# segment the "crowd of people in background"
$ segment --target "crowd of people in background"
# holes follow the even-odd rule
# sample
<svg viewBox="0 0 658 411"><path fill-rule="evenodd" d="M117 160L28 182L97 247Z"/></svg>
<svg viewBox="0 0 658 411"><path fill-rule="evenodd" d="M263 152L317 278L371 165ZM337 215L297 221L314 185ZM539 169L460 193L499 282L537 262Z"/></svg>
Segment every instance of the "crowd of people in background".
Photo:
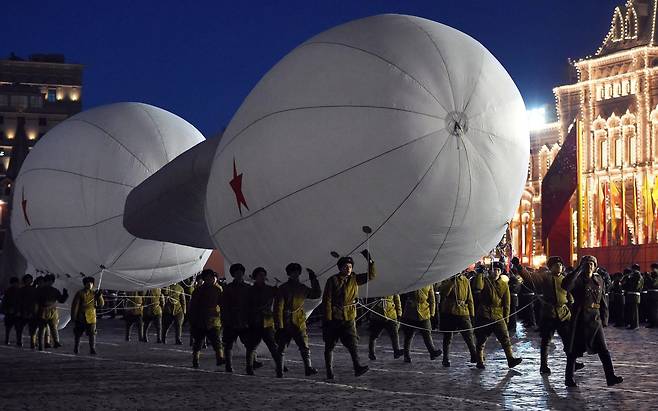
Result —
<svg viewBox="0 0 658 411"><path fill-rule="evenodd" d="M376 342L385 329L391 339L393 357L411 363L411 345L416 334L421 334L431 361L441 357L443 367L451 367L450 350L453 334L460 333L469 351L469 361L481 369L485 368L485 344L492 333L503 349L510 369L521 363L522 359L514 355L512 338L520 322L526 332L539 332L541 375L552 374L548 364L549 347L556 332L562 340L566 357L565 385L576 387L574 372L585 365L576 360L586 353L599 355L609 386L623 381L616 375L602 329L609 325L637 329L643 322L648 327L658 327L658 264L651 264L651 271L643 273L636 263L621 272L610 275L592 256L584 256L577 267L567 267L559 257L550 257L545 267L538 269L522 266L516 257L507 264L501 259L488 264L480 263L439 283L401 294L369 299L359 299L359 287L376 279L375 263L367 250L362 250L368 269L364 274L353 273L354 262L351 257L340 257L337 262L338 273L328 278L323 291L313 270L306 267L309 286L300 281L302 266L294 262L285 267L288 281L277 286L268 285L267 272L263 267L254 268L247 282L245 267L238 263L229 267L231 282L209 269L191 278L163 288L120 292L94 289L94 277L84 277L82 289L75 293L70 306L74 337L74 353L78 354L82 334L88 334L90 354L96 354L97 317L121 315L125 322L125 341L131 341L134 327L139 342L149 342L151 324L155 330L157 343L164 344L173 325L175 344L183 345L183 324L189 323L193 367L199 368L201 351L209 345L214 350L216 364L233 373L232 350L238 339L245 347L246 373L250 375L264 364L256 359L257 346L264 341L274 361L276 377L282 377L287 370L284 360L285 349L293 340L299 349L306 377L318 373L311 363L305 301L323 299L314 316L322 321L326 378L333 381L333 352L339 340L350 353L356 377L365 374L370 368L362 363L359 355L357 326L363 322L368 323L368 359L377 361ZM28 274L21 279L13 278L4 293L1 307L5 324L5 344L9 345L11 333L15 332L17 347L23 347L23 332L27 330L31 349L61 348L58 330L59 319L58 306L68 301L68 291L54 288L55 276L48 274L34 278ZM436 347L433 338L435 332L443 333L442 350ZM399 340L400 328L404 336L402 347Z"/></svg>

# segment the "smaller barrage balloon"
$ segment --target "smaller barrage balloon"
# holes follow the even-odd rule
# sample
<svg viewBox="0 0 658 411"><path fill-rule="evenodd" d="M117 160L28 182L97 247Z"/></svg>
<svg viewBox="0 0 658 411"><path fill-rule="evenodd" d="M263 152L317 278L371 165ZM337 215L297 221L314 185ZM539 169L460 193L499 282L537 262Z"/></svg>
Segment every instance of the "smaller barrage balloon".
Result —
<svg viewBox="0 0 658 411"><path fill-rule="evenodd" d="M139 239L126 231L122 223L125 201L130 190L182 153L205 139L200 132L180 117L156 107L138 103L119 103L88 110L65 120L47 133L30 152L21 169L14 188L11 222L12 236L19 250L35 268L58 276L58 284L70 284L68 288L79 288L82 275L95 276L97 285L102 281L102 288L128 290L167 285L192 275L201 270L209 256L208 250L165 242Z"/></svg>

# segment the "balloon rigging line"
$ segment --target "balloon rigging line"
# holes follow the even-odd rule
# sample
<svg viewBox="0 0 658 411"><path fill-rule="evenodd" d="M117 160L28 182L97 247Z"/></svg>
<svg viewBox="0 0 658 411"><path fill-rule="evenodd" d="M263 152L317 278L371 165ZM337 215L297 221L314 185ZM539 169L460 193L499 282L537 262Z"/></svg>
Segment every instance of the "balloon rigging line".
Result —
<svg viewBox="0 0 658 411"><path fill-rule="evenodd" d="M450 71L448 68L446 61L443 56L440 49L432 36L424 29L420 25L415 22L410 20L411 24L415 26L419 30L424 33L433 45L442 62L444 66L451 92L454 110L458 109L457 108L455 94L452 82L450 75Z"/></svg>
<svg viewBox="0 0 658 411"><path fill-rule="evenodd" d="M25 233L33 231L48 230L72 229L75 228L91 228L109 221L123 216L123 214L119 214L111 217L106 218L95 223L88 225L61 226L47 227L41 227L29 228L20 233L17 237L17 240Z"/></svg>
<svg viewBox="0 0 658 411"><path fill-rule="evenodd" d="M131 151L119 140L107 131L98 125L90 122L86 120L79 118L74 117L67 120L68 122L76 121L84 123L97 129L101 131L117 143L142 165L149 173L152 173L152 170L135 154Z"/></svg>
<svg viewBox="0 0 658 411"><path fill-rule="evenodd" d="M445 148L450 138L446 138L441 148L435 157L430 164L425 172L402 201L390 214L376 229L372 232L371 237L375 235L397 212L406 202L420 185L429 173L440 156ZM360 247L365 243L362 240L359 244L346 254L348 255L353 253ZM326 273L333 265L322 270L318 275L319 278ZM431 134L441 131L445 131L443 130L438 130L435 132Z"/></svg>
<svg viewBox="0 0 658 411"><path fill-rule="evenodd" d="M53 168L39 167L41 168L33 168L26 170L21 170L21 177L33 172L38 171L50 171L64 173L74 175L88 179L104 182L112 184L120 185L132 188L135 188L136 186L124 183L111 180L105 179L99 177L95 177L72 171L65 170Z"/></svg>
<svg viewBox="0 0 658 411"><path fill-rule="evenodd" d="M216 236L219 232L232 225L250 218L256 214L300 192L329 180L340 175L387 155L393 152L430 137L444 130L440 128L429 133L411 140L401 145L389 149L374 156L319 180L311 183L279 198L267 204L247 215L230 222L219 228L212 233L212 237Z"/></svg>
<svg viewBox="0 0 658 411"><path fill-rule="evenodd" d="M133 236L133 238L129 243L124 249L114 260L114 261L106 268L111 269L116 263L128 250L137 239L137 237Z"/></svg>
<svg viewBox="0 0 658 411"><path fill-rule="evenodd" d="M476 78L472 91L469 96L466 103L461 111L464 113L466 112L470 104L474 97L481 79L484 66L484 60L485 54L483 53L482 52L481 57L480 68L478 74L475 78Z"/></svg>
<svg viewBox="0 0 658 411"><path fill-rule="evenodd" d="M306 46L315 45L333 45L348 48L359 51L377 58L383 61L396 69L401 73L410 78L430 96L434 99L445 112L446 114L450 112L440 101L426 86L408 72L389 60L371 51L345 43L326 41L315 41L305 43L299 46L298 49Z"/></svg>
<svg viewBox="0 0 658 411"><path fill-rule="evenodd" d="M281 114L302 110L327 109L333 109L337 108L339 109L348 108L346 109L358 108L394 111L419 115L444 121L444 118L433 114L420 112L413 110L405 109L397 107L378 106L370 105L356 105L342 104L340 105L326 105L308 106L288 108L276 111L266 114L259 118L253 121L238 132L219 150L218 149L213 158L214 159L221 155L224 151L236 138L253 125L267 118Z"/></svg>

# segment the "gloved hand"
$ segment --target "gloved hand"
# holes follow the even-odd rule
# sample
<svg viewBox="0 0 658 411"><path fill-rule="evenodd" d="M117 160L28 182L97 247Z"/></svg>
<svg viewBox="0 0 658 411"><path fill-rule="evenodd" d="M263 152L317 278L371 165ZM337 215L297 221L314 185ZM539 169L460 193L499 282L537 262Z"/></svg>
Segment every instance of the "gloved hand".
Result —
<svg viewBox="0 0 658 411"><path fill-rule="evenodd" d="M63 296L68 297L69 293L68 295L68 290L65 288L63 288L62 291Z"/></svg>
<svg viewBox="0 0 658 411"><path fill-rule="evenodd" d="M100 289L98 290L94 293L95 298L99 298L102 294L102 292Z"/></svg>
<svg viewBox="0 0 658 411"><path fill-rule="evenodd" d="M310 280L314 280L318 278L317 277L315 273L312 269L308 268L306 268L306 270L308 274Z"/></svg>
<svg viewBox="0 0 658 411"><path fill-rule="evenodd" d="M372 259L372 258L371 254L370 254L368 249L365 249L360 252L360 253L366 260L371 261Z"/></svg>

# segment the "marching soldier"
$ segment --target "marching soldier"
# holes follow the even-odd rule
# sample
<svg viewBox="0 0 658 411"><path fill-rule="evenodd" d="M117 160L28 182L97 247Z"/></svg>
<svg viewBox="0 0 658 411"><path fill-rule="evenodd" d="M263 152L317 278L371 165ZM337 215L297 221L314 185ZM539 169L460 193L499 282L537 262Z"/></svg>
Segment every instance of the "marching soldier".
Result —
<svg viewBox="0 0 658 411"><path fill-rule="evenodd" d="M279 349L275 340L274 317L273 309L277 291L276 287L265 284L267 275L266 270L262 267L258 267L252 271L252 278L254 282L253 286L249 288L248 297L249 310L248 321L248 334L249 336L246 353L246 373L249 375L254 375L254 362L257 348L262 340L266 345L275 362L275 371L278 378L283 378L283 366Z"/></svg>
<svg viewBox="0 0 658 411"><path fill-rule="evenodd" d="M144 322L142 338L142 342L148 342L148 333L151 323L154 323L156 328L157 343L162 343L161 334L162 336L162 308L164 304L164 297L160 288L152 288L154 289L147 290L144 295L144 311L143 320Z"/></svg>
<svg viewBox="0 0 658 411"><path fill-rule="evenodd" d="M651 263L651 271L647 273L647 280L645 283L647 290L647 328L653 328L658 326L658 263Z"/></svg>
<svg viewBox="0 0 658 411"><path fill-rule="evenodd" d="M453 277L442 282L439 289L441 299L440 310L441 319L440 322L443 333L443 356L442 365L445 367L450 367L449 355L453 332L459 330L469 350L471 363L477 363L477 353L474 341L475 339L470 318L475 316L475 311L471 289L469 281L463 272Z"/></svg>
<svg viewBox="0 0 658 411"><path fill-rule="evenodd" d="M186 299L184 290L182 286L176 283L174 283L163 290L164 303L163 316L162 343L166 345L166 339L168 332L172 324L175 326L175 345L182 345L182 328L187 306L186 305Z"/></svg>
<svg viewBox="0 0 658 411"><path fill-rule="evenodd" d="M49 274L44 277L43 284L37 290L37 300L39 307L38 347L39 351L43 351L47 328L49 330L52 341L52 345L55 349L61 347L59 340L58 330L59 320L58 310L56 304L65 302L68 298L68 291L64 288L62 293L54 287L55 275Z"/></svg>
<svg viewBox="0 0 658 411"><path fill-rule="evenodd" d="M340 272L328 278L323 292L322 301L324 313L323 322L323 339L325 343L324 355L327 379L334 380L333 365L333 351L339 339L351 355L355 376L361 376L369 370L369 366L362 366L359 359L358 348L358 336L356 328L356 301L359 285L363 285L377 277L374 263L367 249L360 252L368 262L368 273L354 274L353 270L354 260L350 257L342 257L338 259L337 266Z"/></svg>
<svg viewBox="0 0 658 411"><path fill-rule="evenodd" d="M576 269L566 275L562 282L562 288L573 295L574 301L571 323L569 343L565 349L567 356L567 363L565 373L565 386L570 387L577 387L574 377L575 365L577 357L582 357L585 352L598 354L604 369L607 383L610 386L621 383L624 379L615 375L611 358L606 343L600 316L600 306L606 302L602 298L604 291L604 281L596 271L598 261L592 256L584 256Z"/></svg>
<svg viewBox="0 0 658 411"><path fill-rule="evenodd" d="M611 319L615 326L616 327L625 327L625 298L621 282L623 275L619 272L612 275L612 283L610 288L611 300L611 307L609 311L611 315Z"/></svg>
<svg viewBox="0 0 658 411"><path fill-rule="evenodd" d="M500 277L503 270L503 264L499 262L494 262L488 277L483 274L479 274L476 283L476 288L481 289L480 298L480 304L476 312L476 327L475 334L477 342L477 356L478 354L477 368L483 369L485 367L484 362L484 348L489 335L493 332L504 350L509 368L512 368L522 362L522 358L515 358L513 353L506 322L509 315L510 299L509 289L505 281Z"/></svg>
<svg viewBox="0 0 658 411"><path fill-rule="evenodd" d="M610 316L609 304L610 300L610 292L612 284L612 280L610 275L604 268L599 268L598 271L599 274L604 281L604 286L605 292L603 298L606 302L601 307L601 314L602 326L607 327L609 322Z"/></svg>
<svg viewBox="0 0 658 411"><path fill-rule="evenodd" d="M289 280L279 287L275 308L275 321L277 328L276 337L283 367L285 349L292 339L294 340L300 352L303 361L306 376L317 374L317 370L312 366L306 324L306 317L304 309L304 303L306 299L319 299L322 293L319 283L315 274L311 269L307 269L311 287L302 284L299 280L301 273L301 265L292 262L285 267Z"/></svg>
<svg viewBox="0 0 658 411"><path fill-rule="evenodd" d="M96 352L95 347L97 329L96 328L96 308L104 306L104 301L100 290L94 291L93 289L95 281L93 277L85 277L83 280L83 288L77 292L73 299L71 307L71 317L75 324L73 329L74 335L74 353L78 355L79 351L80 339L83 333L86 333L89 338L90 354L95 356Z"/></svg>
<svg viewBox="0 0 658 411"><path fill-rule="evenodd" d="M551 256L547 261L547 265L550 271L541 279L540 284L544 298L542 308L540 326L540 373L543 375L550 375L551 371L548 365L548 347L556 331L560 337L565 347L569 342L569 328L571 316L571 312L569 307L573 302L572 296L561 286L564 279L564 265L562 259L557 256ZM576 363L576 369L580 369L584 366L582 363Z"/></svg>
<svg viewBox="0 0 658 411"><path fill-rule="evenodd" d="M204 281L200 286L196 287L190 300L189 312L189 316L191 331L193 342L193 367L198 369L199 365L200 351L206 338L209 341L215 352L216 358L216 365L219 366L225 363L223 347L220 339L222 322L221 320L223 292L222 287L217 284L217 279L215 274L210 268L202 271L201 276Z"/></svg>
<svg viewBox="0 0 658 411"><path fill-rule="evenodd" d="M9 281L10 286L6 289L2 300L2 304L0 308L0 312L4 315L5 335L5 345L9 345L10 334L13 328L16 331L17 344L19 340L18 331L18 324L20 320L19 311L20 302L19 297L20 290L19 285L19 279L16 277L11 277Z"/></svg>
<svg viewBox="0 0 658 411"><path fill-rule="evenodd" d="M370 314L369 325L369 360L376 360L375 347L376 341L384 330L386 330L391 340L394 359L397 359L403 355L404 351L400 349L399 336L399 323L398 318L402 316L402 309L400 295L396 295L388 296L380 298L372 308L373 313Z"/></svg>
<svg viewBox="0 0 658 411"><path fill-rule="evenodd" d="M624 291L625 297L625 322L629 329L635 329L639 328L639 308L641 293L644 285L644 281L640 272L630 269L626 269L624 272L624 276L621 281L621 286Z"/></svg>
<svg viewBox="0 0 658 411"><path fill-rule="evenodd" d="M38 321L37 317L38 315L37 288L33 286L33 277L29 274L25 274L22 279L23 285L19 290L18 297L20 308L20 318L17 332L18 336L17 341L17 346L22 347L22 334L23 330L27 325L30 339L30 348L36 349Z"/></svg>
<svg viewBox="0 0 658 411"><path fill-rule="evenodd" d="M405 294L402 299L404 301L402 317L404 337L404 362L411 363L410 349L417 329L423 338L426 347L430 355L431 360L438 358L442 353L441 349L436 349L432 338L430 318L435 315L436 306L434 290L432 284L417 290Z"/></svg>
<svg viewBox="0 0 658 411"><path fill-rule="evenodd" d="M143 292L139 291L126 292L125 301L124 319L126 323L125 336L125 341L130 341L131 332L133 325L137 325L138 338L141 342L144 333L143 328L143 305L144 301L143 296Z"/></svg>
<svg viewBox="0 0 658 411"><path fill-rule="evenodd" d="M239 336L241 341L246 347L249 343L248 326L248 316L249 310L248 301L249 289L251 286L244 281L245 268L242 264L238 263L233 265L228 269L234 280L225 286L221 310L223 327L223 341L225 353L225 368L226 372L233 372L232 363L232 349Z"/></svg>

